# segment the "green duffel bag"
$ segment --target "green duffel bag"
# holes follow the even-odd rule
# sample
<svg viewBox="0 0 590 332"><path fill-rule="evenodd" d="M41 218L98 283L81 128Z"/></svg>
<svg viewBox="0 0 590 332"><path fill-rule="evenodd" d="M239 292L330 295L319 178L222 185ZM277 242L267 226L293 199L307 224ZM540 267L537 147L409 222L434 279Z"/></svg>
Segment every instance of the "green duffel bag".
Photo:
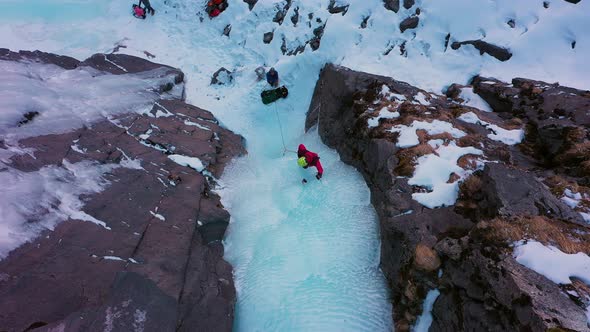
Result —
<svg viewBox="0 0 590 332"><path fill-rule="evenodd" d="M267 90L266 90L261 93L261 98L263 103L265 104L269 104L281 98L286 98L288 95L288 89L284 86L275 89Z"/></svg>

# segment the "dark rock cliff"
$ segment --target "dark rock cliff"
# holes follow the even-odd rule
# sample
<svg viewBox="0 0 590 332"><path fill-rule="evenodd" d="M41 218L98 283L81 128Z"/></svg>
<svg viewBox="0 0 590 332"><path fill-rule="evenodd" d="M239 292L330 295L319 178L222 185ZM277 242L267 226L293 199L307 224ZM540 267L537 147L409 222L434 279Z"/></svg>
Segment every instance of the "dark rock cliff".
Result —
<svg viewBox="0 0 590 332"><path fill-rule="evenodd" d="M590 240L587 226L579 215L555 196L555 191L541 181L558 174L549 169L539 167L535 158L518 148L490 139L491 130L485 126L462 121L459 116L472 111L481 119L507 129L527 127L527 120L483 112L390 78L358 72L328 64L321 72L305 123L308 130L316 125L323 142L338 151L343 161L356 167L363 175L371 191L371 199L379 216L381 235L381 266L390 286L396 330L408 330L422 310L422 303L429 289L438 288L441 293L434 305L432 331L510 331L519 330L542 331L553 328L588 332L583 302L564 293L564 285L557 285L541 275L519 264L512 255L511 243L525 239L535 239L545 243L556 243L565 251L571 243L560 242L550 234L564 233L577 244L574 250L585 251ZM475 147L482 150L485 157L466 155L458 160L458 166L473 175L461 180L459 175L451 174L447 183L459 182L459 196L455 205L432 209L424 207L412 198L412 194L424 192L425 188L409 185L408 181L420 156L435 153L428 142L435 139L461 147ZM401 148L397 145L399 134L391 129L395 126L409 125L416 121L430 122L435 120L445 121L466 133L464 137L454 138L448 133L433 135L418 129L419 144L415 147ZM376 126L368 126L368 121L384 106L399 113L397 117L381 118ZM389 99L383 97L383 85L396 96Z"/></svg>
<svg viewBox="0 0 590 332"><path fill-rule="evenodd" d="M146 114L130 113L122 114L64 134L39 136L24 139L19 142L20 147L33 149L33 154L14 155L5 166L26 172L33 172L47 166L86 161L106 165L122 165L130 160L140 161L140 167L116 167L105 177L109 184L103 191L83 197L85 213L105 223L105 227L71 217L27 243L12 251L0 264L0 331L232 331L235 294L231 267L223 258L223 246L220 242L230 218L216 194L211 191L227 162L234 157L245 153L241 137L221 127L211 113L187 104L165 92L182 88L183 73L179 70L127 55L97 54L83 62L70 58L39 52L11 52L2 48L0 59L54 64L66 69L89 66L106 74L121 75L146 72L155 68L169 69L160 72L170 76L171 80L158 88L162 98ZM171 154L200 158L205 168L202 172L180 165L169 158Z"/></svg>

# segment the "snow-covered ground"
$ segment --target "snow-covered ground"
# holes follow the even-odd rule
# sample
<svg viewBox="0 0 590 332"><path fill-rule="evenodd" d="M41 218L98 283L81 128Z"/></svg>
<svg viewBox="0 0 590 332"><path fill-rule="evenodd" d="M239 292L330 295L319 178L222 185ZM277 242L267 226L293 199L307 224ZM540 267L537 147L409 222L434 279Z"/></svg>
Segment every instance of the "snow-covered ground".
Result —
<svg viewBox="0 0 590 332"><path fill-rule="evenodd" d="M578 88L590 89L590 67L586 63L590 48L588 41L590 2L584 1L576 5L554 0L546 10L541 1L461 0L415 1L421 9L419 28L399 33L399 22L416 9L401 9L398 14L385 10L381 0L351 0L347 15L330 15L326 9L329 0L294 0L282 26L272 22L279 0L259 1L251 13L242 1L230 1L230 7L215 20L199 19L203 3L186 0L151 0L157 15L139 21L130 15L131 2L110 0L36 0L32 1L2 0L0 4L0 47L47 51L83 59L96 52L109 52L119 45L119 52L145 57L156 56L150 60L179 67L186 73L188 102L212 111L228 128L247 138L249 155L238 160L228 168L223 178L223 200L233 217L226 240L226 257L234 266L238 295L236 330L310 330L361 331L390 330L391 314L385 282L378 268L379 242L376 215L369 203L369 192L358 173L340 162L337 155L322 144L315 132L303 134L305 115L320 68L328 61L360 70L392 77L438 93L451 82L466 83L474 73L506 80L519 76L571 85ZM259 94L266 84L255 80L254 69L261 65L274 66L290 90L289 98L268 106L261 105ZM326 171L321 182L316 181L311 171L298 170L293 153L284 154L276 111L280 119L287 148L292 149L302 142L321 155ZM451 42L479 38L511 49L514 55L508 62L500 62L465 45L456 51L443 48L446 34L451 33ZM290 49L311 37L319 18L326 26L320 49L312 53L308 46L304 53L294 57L281 55L282 35ZM236 72L230 86L209 86L211 75L222 66ZM262 35L274 30L274 38L269 45L263 44ZM289 19L298 8L299 22L296 27ZM230 37L222 36L223 30L230 23ZM370 16L365 29L359 27L366 16ZM399 55L404 40L407 57ZM305 187L300 184L302 176L311 181ZM515 20L515 29L506 24L509 19ZM382 111L381 116L395 116Z"/></svg>

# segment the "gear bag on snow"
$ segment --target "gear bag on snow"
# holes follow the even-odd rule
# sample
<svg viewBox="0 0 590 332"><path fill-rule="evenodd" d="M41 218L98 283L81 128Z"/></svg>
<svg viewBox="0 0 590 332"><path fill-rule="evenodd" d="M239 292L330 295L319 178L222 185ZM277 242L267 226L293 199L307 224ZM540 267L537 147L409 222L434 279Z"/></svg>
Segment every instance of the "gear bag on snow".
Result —
<svg viewBox="0 0 590 332"><path fill-rule="evenodd" d="M281 98L286 98L288 95L288 89L284 86L275 89L267 90L266 90L261 93L261 97L262 101L264 104L268 104L273 102Z"/></svg>

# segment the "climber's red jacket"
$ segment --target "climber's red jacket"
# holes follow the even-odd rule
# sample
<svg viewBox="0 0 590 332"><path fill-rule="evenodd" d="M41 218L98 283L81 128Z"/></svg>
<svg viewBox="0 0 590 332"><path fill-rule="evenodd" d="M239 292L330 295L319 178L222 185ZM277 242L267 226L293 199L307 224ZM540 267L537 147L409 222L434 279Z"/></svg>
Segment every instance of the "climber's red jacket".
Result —
<svg viewBox="0 0 590 332"><path fill-rule="evenodd" d="M323 175L323 169L318 154L315 153L307 150L305 146L301 143L298 148L298 158L305 157L308 166L304 168L306 168L310 166L314 166L317 170L320 177Z"/></svg>

